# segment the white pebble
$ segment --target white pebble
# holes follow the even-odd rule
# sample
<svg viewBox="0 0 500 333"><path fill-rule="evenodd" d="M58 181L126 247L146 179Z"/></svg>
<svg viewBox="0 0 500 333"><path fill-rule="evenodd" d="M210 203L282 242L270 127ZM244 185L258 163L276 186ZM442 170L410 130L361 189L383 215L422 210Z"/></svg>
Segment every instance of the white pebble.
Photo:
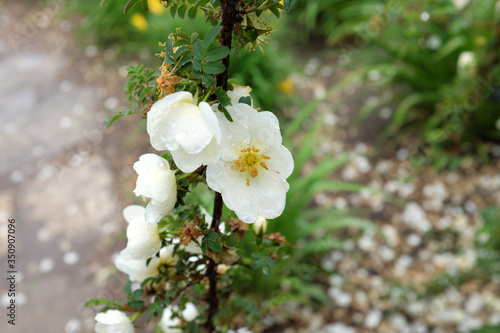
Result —
<svg viewBox="0 0 500 333"><path fill-rule="evenodd" d="M375 309L370 311L367 315L365 319L365 323L364 324L366 328L370 329L374 329L379 326L383 316L381 311L379 310L375 310Z"/></svg>
<svg viewBox="0 0 500 333"><path fill-rule="evenodd" d="M76 264L79 260L80 258L78 253L73 251L71 251L64 254L63 259L64 263L68 265L72 265Z"/></svg>
<svg viewBox="0 0 500 333"><path fill-rule="evenodd" d="M54 267L54 261L50 258L44 258L39 262L38 269L40 273L44 274L50 272Z"/></svg>

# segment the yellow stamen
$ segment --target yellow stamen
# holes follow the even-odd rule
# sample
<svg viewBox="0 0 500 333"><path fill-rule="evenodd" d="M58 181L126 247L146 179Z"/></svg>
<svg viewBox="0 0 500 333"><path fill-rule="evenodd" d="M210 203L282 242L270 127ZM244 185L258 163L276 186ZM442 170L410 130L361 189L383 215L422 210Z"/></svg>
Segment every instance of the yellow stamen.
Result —
<svg viewBox="0 0 500 333"><path fill-rule="evenodd" d="M246 172L246 182L247 186L250 186L250 178L256 178L259 174L259 167L263 169L268 170L267 164L263 161L271 159L270 157L262 154L259 154L260 150L254 147L248 147L240 150L240 156L239 154L238 159L233 162L231 169L238 168L241 173Z"/></svg>

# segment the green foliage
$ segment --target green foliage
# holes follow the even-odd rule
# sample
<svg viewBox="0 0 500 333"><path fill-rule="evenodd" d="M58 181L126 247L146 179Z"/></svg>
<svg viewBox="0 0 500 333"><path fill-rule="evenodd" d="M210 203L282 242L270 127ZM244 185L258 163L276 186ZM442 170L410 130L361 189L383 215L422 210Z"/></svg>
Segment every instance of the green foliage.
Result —
<svg viewBox="0 0 500 333"><path fill-rule="evenodd" d="M365 119L371 112L385 105L396 105L390 122L378 142L383 144L389 138L414 132L420 139L419 149L425 158L420 160L434 165L437 169L452 168L458 164L457 160L462 154L484 152L483 141L500 139L500 132L495 125L500 117L498 86L500 68L498 64L500 36L496 33L500 17L495 8L495 1L472 2L460 12L448 1L436 2L428 0L415 3L404 3L390 11L378 22L378 29L359 30L357 47L363 47L363 54L358 54L357 50L346 55L356 58L356 68L364 68L363 76L370 73L383 78L377 81L379 89L391 89L394 94L392 99L379 98L373 105L365 105L358 115L358 121ZM402 28L399 23L403 21L407 23Z"/></svg>
<svg viewBox="0 0 500 333"><path fill-rule="evenodd" d="M487 235L488 239L482 246L487 249L491 250L500 251L500 208L496 207L489 207L481 210L481 215L484 224L482 230L479 231L479 234Z"/></svg>
<svg viewBox="0 0 500 333"><path fill-rule="evenodd" d="M371 28L372 20L376 22L382 16L384 16L388 9L386 3L392 2L385 0L309 0L296 2L294 8L285 18L285 23L288 28L297 32L296 38L300 40L307 41L313 39L333 45L341 42L347 38L356 36L360 30Z"/></svg>

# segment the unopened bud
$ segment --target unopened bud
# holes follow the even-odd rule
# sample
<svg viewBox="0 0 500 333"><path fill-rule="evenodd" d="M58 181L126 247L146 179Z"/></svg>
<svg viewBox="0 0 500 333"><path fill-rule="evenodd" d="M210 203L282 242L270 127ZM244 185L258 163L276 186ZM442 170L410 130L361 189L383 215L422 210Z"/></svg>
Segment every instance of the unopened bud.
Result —
<svg viewBox="0 0 500 333"><path fill-rule="evenodd" d="M254 222L253 227L254 232L258 235L262 233L263 234L265 234L267 231L268 224L267 219L259 215L258 219Z"/></svg>

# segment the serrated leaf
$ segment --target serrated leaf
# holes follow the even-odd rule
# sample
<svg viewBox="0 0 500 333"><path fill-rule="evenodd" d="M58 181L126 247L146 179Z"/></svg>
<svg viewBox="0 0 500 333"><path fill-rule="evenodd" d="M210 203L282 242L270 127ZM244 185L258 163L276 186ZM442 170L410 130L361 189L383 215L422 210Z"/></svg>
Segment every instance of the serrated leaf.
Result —
<svg viewBox="0 0 500 333"><path fill-rule="evenodd" d="M195 59L193 62L193 68L196 70L200 71L202 68L202 64L201 60L199 60Z"/></svg>
<svg viewBox="0 0 500 333"><path fill-rule="evenodd" d="M198 39L193 45L193 52L195 59L201 60L203 59L204 51L204 47L202 41Z"/></svg>
<svg viewBox="0 0 500 333"><path fill-rule="evenodd" d="M173 45L175 47L183 46L186 45L190 45L189 39L179 38L181 39L177 39Z"/></svg>
<svg viewBox="0 0 500 333"><path fill-rule="evenodd" d="M178 16L183 19L184 19L185 14L187 9L187 6L183 4L184 5L180 5L177 11Z"/></svg>
<svg viewBox="0 0 500 333"><path fill-rule="evenodd" d="M129 0L126 4L124 8L124 14L125 14L135 5L140 1L142 0Z"/></svg>
<svg viewBox="0 0 500 333"><path fill-rule="evenodd" d="M175 17L177 10L178 6L176 5L171 5L170 12L171 17L174 19L175 19Z"/></svg>
<svg viewBox="0 0 500 333"><path fill-rule="evenodd" d="M166 42L165 43L165 51L168 56L173 57L174 54L173 49L173 43L171 38L168 38Z"/></svg>
<svg viewBox="0 0 500 333"><path fill-rule="evenodd" d="M192 73L193 75L196 79L200 79L202 76L201 70L193 69Z"/></svg>
<svg viewBox="0 0 500 333"><path fill-rule="evenodd" d="M143 89L139 97L138 102L141 103L144 99L155 87L149 86Z"/></svg>
<svg viewBox="0 0 500 333"><path fill-rule="evenodd" d="M228 121L233 122L233 120L231 116L225 107L221 104L218 105L218 110L223 112L224 114L224 115Z"/></svg>
<svg viewBox="0 0 500 333"><path fill-rule="evenodd" d="M195 7L191 7L188 12L188 16L189 18L194 20L196 17L197 12L197 8Z"/></svg>
<svg viewBox="0 0 500 333"><path fill-rule="evenodd" d="M109 128L110 125L119 118L124 116L134 114L134 111L132 110L126 110L124 111L123 111L114 115L107 120L105 126L106 129Z"/></svg>
<svg viewBox="0 0 500 333"><path fill-rule="evenodd" d="M231 248L233 248L237 246L239 242L238 234L234 233L233 234L227 235L222 236L223 243L226 247Z"/></svg>
<svg viewBox="0 0 500 333"><path fill-rule="evenodd" d="M280 18L280 12L278 8L276 7L271 7L270 10L277 18Z"/></svg>
<svg viewBox="0 0 500 333"><path fill-rule="evenodd" d="M222 63L216 62L209 62L208 64L207 62L203 68L204 72L211 74L219 74L225 71L225 67Z"/></svg>
<svg viewBox="0 0 500 333"><path fill-rule="evenodd" d="M250 96L243 96L242 98L241 96L238 102L239 103L243 103L248 105L251 106L251 103L252 101Z"/></svg>
<svg viewBox="0 0 500 333"><path fill-rule="evenodd" d="M205 37L205 43L206 47L209 47L214 42L216 37L220 32L222 28L222 26L216 26L207 32L207 33Z"/></svg>
<svg viewBox="0 0 500 333"><path fill-rule="evenodd" d="M127 281L124 288L125 288L125 290L127 294L131 294L131 282L132 281L128 280Z"/></svg>
<svg viewBox="0 0 500 333"><path fill-rule="evenodd" d="M138 289L134 291L133 294L134 299L139 299L143 297L144 295L144 290L142 289Z"/></svg>
<svg viewBox="0 0 500 333"><path fill-rule="evenodd" d="M297 0L284 0L283 6L284 4L284 9L288 12L292 9L296 1Z"/></svg>
<svg viewBox="0 0 500 333"><path fill-rule="evenodd" d="M224 46L217 46L207 51L207 53L205 56L205 60L210 62L213 61L217 61L224 58L230 54L230 50L228 47Z"/></svg>
<svg viewBox="0 0 500 333"><path fill-rule="evenodd" d="M191 43L192 44L194 44L195 41L198 40L200 35L196 32L192 33L190 37Z"/></svg>
<svg viewBox="0 0 500 333"><path fill-rule="evenodd" d="M182 59L178 61L178 68L180 68L186 64L186 63L190 62L191 58L187 55L182 58Z"/></svg>
<svg viewBox="0 0 500 333"><path fill-rule="evenodd" d="M188 46L185 45L180 47L175 51L175 59L178 59L183 56L190 52L191 52L191 48Z"/></svg>
<svg viewBox="0 0 500 333"><path fill-rule="evenodd" d="M209 74L205 72L202 76L202 83L206 86L211 87L215 86L216 82L214 78Z"/></svg>

